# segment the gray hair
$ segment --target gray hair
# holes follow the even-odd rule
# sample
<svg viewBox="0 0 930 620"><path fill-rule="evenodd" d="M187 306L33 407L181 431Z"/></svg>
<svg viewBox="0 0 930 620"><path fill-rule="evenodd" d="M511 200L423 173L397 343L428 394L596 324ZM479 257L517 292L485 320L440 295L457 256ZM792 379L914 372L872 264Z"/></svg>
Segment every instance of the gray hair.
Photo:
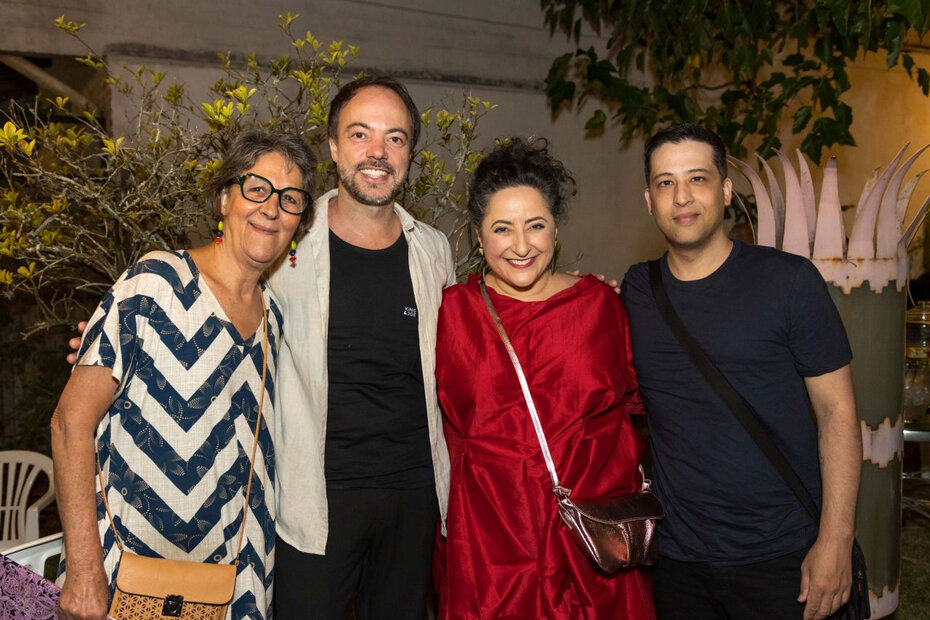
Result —
<svg viewBox="0 0 930 620"><path fill-rule="evenodd" d="M261 156L271 153L280 153L288 163L296 167L302 174L302 189L312 195L312 191L316 166L316 157L303 138L296 134L286 131L256 128L244 131L238 135L231 145L220 167L213 176L206 189L206 200L215 218L222 219L221 207L223 194L235 177L239 176L254 165ZM313 214L312 198L311 203L301 215L297 231L299 237L310 225Z"/></svg>

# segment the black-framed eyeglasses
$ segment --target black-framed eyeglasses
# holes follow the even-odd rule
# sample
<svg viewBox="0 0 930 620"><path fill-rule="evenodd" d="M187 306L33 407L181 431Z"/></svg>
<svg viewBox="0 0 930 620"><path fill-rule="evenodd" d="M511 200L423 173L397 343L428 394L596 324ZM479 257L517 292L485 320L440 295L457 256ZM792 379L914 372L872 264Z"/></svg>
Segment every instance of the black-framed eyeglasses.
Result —
<svg viewBox="0 0 930 620"><path fill-rule="evenodd" d="M295 215L301 215L311 202L311 195L303 189L289 187L281 189L275 188L269 180L259 175L252 173L248 173L235 177L229 183L239 184L242 197L253 203L264 203L275 194L278 194L280 208L286 212Z"/></svg>

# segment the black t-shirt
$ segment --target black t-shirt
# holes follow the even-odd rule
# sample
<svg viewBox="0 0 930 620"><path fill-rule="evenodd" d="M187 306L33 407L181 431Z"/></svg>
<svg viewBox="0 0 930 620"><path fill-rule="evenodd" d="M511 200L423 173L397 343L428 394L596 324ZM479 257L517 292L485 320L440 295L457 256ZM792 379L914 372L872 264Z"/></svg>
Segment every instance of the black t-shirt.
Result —
<svg viewBox="0 0 930 620"><path fill-rule="evenodd" d="M419 343L417 308L409 271L407 242L403 234L391 247L380 250L369 250L350 245L330 232L330 258L331 262L328 346L329 398L327 420L325 466L327 485L334 488L417 488L434 484Z"/></svg>
<svg viewBox="0 0 930 620"><path fill-rule="evenodd" d="M816 537L817 527L798 500L726 406L718 398L663 321L650 290L648 263L641 263L627 271L621 290L630 318L634 364L647 410L655 464L655 489L665 506L666 516L659 526L661 554L677 560L732 564L761 561L804 548ZM684 324L737 391L752 404L772 432L776 442L819 504L821 496L817 435L804 378L828 373L850 363L851 352L842 322L820 274L809 260L772 249L735 243L729 258L712 275L697 281L678 281L669 271L665 258L661 260L664 283L671 301Z"/></svg>

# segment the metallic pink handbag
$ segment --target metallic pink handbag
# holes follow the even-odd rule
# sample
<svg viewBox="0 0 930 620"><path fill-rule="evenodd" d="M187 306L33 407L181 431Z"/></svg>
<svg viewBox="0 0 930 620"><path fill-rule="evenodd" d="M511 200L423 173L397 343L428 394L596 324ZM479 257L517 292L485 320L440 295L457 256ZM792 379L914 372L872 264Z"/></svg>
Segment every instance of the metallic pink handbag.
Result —
<svg viewBox="0 0 930 620"><path fill-rule="evenodd" d="M560 516L572 532L574 540L599 568L608 573L615 573L621 569L653 564L658 558L658 543L655 536L656 521L664 517L664 510L658 498L649 490L650 484L640 466L643 483L640 492L624 496L586 500L574 500L570 498L571 490L560 484L542 427L521 365L510 340L487 292L485 283L481 279L480 288L482 296L516 371L552 483Z"/></svg>
<svg viewBox="0 0 930 620"><path fill-rule="evenodd" d="M655 535L656 522L665 515L659 499L649 490L649 482L644 477L642 491L631 495L589 500L570 500L570 490L557 485L552 489L558 499L558 508L561 518L572 531L574 540L603 571L610 573L639 565L650 565L655 563L658 557L658 545Z"/></svg>

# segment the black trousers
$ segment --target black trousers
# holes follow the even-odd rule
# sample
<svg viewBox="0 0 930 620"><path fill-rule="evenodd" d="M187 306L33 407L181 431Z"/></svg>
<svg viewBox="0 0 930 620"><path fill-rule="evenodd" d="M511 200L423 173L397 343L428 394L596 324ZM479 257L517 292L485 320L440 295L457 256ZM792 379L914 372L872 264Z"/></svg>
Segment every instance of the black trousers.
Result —
<svg viewBox="0 0 930 620"><path fill-rule="evenodd" d="M325 556L304 553L277 538L275 566L275 614L279 620L312 619L317 620L372 619L381 618L421 620L426 617L427 602L431 595L431 563L438 511L435 488L431 487L417 489L328 489L329 515L329 532Z"/></svg>
<svg viewBox="0 0 930 620"><path fill-rule="evenodd" d="M685 563L662 556L656 565L654 576L654 594L657 616L660 620L787 620L803 617L804 605L797 602L800 589L801 572L800 568L808 550L804 549L770 560L746 565L718 567L700 563Z"/></svg>

